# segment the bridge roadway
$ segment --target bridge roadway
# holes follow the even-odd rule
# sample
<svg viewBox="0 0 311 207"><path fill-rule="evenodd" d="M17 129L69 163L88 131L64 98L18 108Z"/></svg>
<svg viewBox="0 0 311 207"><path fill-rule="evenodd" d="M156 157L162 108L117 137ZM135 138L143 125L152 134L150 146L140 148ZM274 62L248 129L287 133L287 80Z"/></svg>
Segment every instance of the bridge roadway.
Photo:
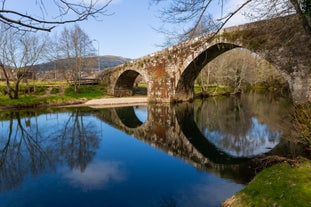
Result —
<svg viewBox="0 0 311 207"><path fill-rule="evenodd" d="M289 85L294 102L304 102L311 101L311 37L303 29L297 16L292 15L285 17L261 21L233 27L223 29L215 37L210 34L203 35L138 59L132 61L103 72L102 79L108 86L108 94L119 97L126 96L131 96L134 82L138 75L141 75L147 84L148 102L166 102L185 101L193 99L194 95L193 89L195 79L207 63L225 52L235 48L245 48L259 55L268 61L278 69L287 81Z"/></svg>
<svg viewBox="0 0 311 207"><path fill-rule="evenodd" d="M143 123L137 118L133 107L106 108L95 112L93 115L114 127L148 144L169 154L179 158L189 163L200 170L211 172L223 177L235 180L240 183L246 183L252 178L252 174L248 165L251 158L234 158L219 150L204 137L198 128L194 120L194 111L192 103L181 103L173 107L169 104L148 104L148 115L147 120Z"/></svg>

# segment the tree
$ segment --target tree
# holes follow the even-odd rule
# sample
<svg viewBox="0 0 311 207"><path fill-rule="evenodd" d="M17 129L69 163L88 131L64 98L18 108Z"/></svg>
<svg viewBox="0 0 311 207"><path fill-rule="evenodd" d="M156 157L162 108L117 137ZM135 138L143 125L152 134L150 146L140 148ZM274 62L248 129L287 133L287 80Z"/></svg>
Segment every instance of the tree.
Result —
<svg viewBox="0 0 311 207"><path fill-rule="evenodd" d="M86 33L76 24L72 29L65 28L60 35L58 43L60 56L66 59L66 67L68 67L69 71L66 78L68 82L69 80L74 86L75 93L79 92L80 82L82 73L84 68L87 64L85 61L87 56L93 55L94 49L92 41Z"/></svg>
<svg viewBox="0 0 311 207"><path fill-rule="evenodd" d="M51 31L58 25L66 24L76 22L87 20L89 17L98 18L99 15L109 15L106 9L112 0L106 0L103 2L99 0L74 0L76 1L68 0L53 0L52 3L48 1L38 0L28 2L29 4L29 10L20 11L15 9L11 9L12 7L15 8L16 7L9 4L12 2L5 0L0 1L1 5L0 14L0 22L12 28L24 31Z"/></svg>
<svg viewBox="0 0 311 207"><path fill-rule="evenodd" d="M310 0L244 0L238 1L238 3L235 7L225 8L234 1L224 0L201 0L197 1L191 0L169 0L170 4L161 10L160 18L166 23L190 25L190 29L188 29L180 35L191 37L196 33L200 25L206 16L212 16L212 14L208 11L212 9L215 14L215 4L219 9L220 17L212 20L215 27L213 30L215 34L235 15L243 9L247 9L248 16L254 19L258 19L282 16L295 13L299 15L302 24L307 33L311 35L311 6ZM166 0L151 0L157 4L167 2Z"/></svg>
<svg viewBox="0 0 311 207"><path fill-rule="evenodd" d="M0 68L5 76L7 89L7 93L11 99L19 99L19 90L20 82L24 79L30 78L30 75L33 79L34 75L33 66L41 59L44 53L43 52L46 46L46 39L38 35L33 33L21 34L16 32L10 28L6 30L1 30L0 41ZM9 68L13 70L14 77L10 77L8 73Z"/></svg>
<svg viewBox="0 0 311 207"><path fill-rule="evenodd" d="M244 86L253 85L262 85L270 87L277 83L282 83L283 78L277 69L275 68L266 61L248 50L240 48L236 48L221 55L217 57L208 63L202 70L197 78L197 82L201 87L203 92L207 92L207 87L213 85L223 85L230 86L234 89L234 93L240 91Z"/></svg>
<svg viewBox="0 0 311 207"><path fill-rule="evenodd" d="M5 31L15 29L15 32L46 31L50 32L58 25L67 24L77 22L84 21L91 17L96 19L100 16L109 15L106 9L113 0L104 0L103 2L99 0L92 0L88 1L84 0L62 0L44 1L42 0L28 1L29 5L24 11L16 10L15 7L14 2L12 7L12 1L2 0L0 2L1 5L0 12L1 33ZM11 88L9 81L10 77L8 76L6 66L9 65L0 58L0 68L4 73L10 98L18 98L18 92L19 80L15 83L15 89ZM0 41L2 45L5 39L1 34ZM2 47L2 56L7 52Z"/></svg>

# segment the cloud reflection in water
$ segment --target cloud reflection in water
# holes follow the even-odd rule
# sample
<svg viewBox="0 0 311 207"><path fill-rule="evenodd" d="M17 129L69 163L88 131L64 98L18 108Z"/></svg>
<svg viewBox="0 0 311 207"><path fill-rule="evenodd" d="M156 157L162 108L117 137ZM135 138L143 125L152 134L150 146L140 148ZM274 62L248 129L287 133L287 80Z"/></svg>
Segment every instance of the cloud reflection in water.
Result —
<svg viewBox="0 0 311 207"><path fill-rule="evenodd" d="M70 183L72 185L76 187L81 187L84 191L90 190L94 190L103 188L107 185L112 182L121 182L126 179L125 178L125 174L122 170L122 163L113 161L108 162L106 161L99 161L92 163L86 168L84 172L82 172L78 169L68 170L70 169L64 171L63 175Z"/></svg>
<svg viewBox="0 0 311 207"><path fill-rule="evenodd" d="M232 156L237 157L251 157L259 155L265 153L269 151L273 148L280 142L280 138L282 134L281 132L275 132L271 131L268 125L259 123L260 122L254 117L250 119L252 123L250 128L245 135L241 135L237 136L232 134L224 134L220 132L216 131L210 131L207 127L203 131L204 136L217 147L221 150Z"/></svg>

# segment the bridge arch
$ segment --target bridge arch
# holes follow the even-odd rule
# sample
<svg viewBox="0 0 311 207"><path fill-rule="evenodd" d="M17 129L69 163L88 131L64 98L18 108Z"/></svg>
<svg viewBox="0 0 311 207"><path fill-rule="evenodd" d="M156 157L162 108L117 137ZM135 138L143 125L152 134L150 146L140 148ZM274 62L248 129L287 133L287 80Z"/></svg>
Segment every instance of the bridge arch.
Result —
<svg viewBox="0 0 311 207"><path fill-rule="evenodd" d="M186 63L190 62L190 63L182 67L184 68L181 72L180 77L177 77L177 84L175 92L175 97L179 97L175 100L189 100L193 99L194 95L194 84L195 80L203 68L211 61L220 55L232 49L241 47L237 45L232 43L217 43L213 45L204 50L195 58L191 60L191 57L188 57L189 61L185 61Z"/></svg>
<svg viewBox="0 0 311 207"><path fill-rule="evenodd" d="M144 80L146 80L143 73L140 73L140 71L132 69L126 69L120 74L114 86L114 96L120 97L125 96L130 96L134 95L133 90L133 89L135 82L140 75L141 75Z"/></svg>
<svg viewBox="0 0 311 207"><path fill-rule="evenodd" d="M287 82L290 85L289 76L286 71L282 70L280 66L274 62L268 59L259 51L255 51L250 48L246 45L237 42L233 42L235 43L223 41L225 42L219 42L212 45L206 49L204 49L204 45L200 48L198 50L199 55L195 58L188 57L188 60L184 62L189 64L183 65L181 72L180 77L178 77L175 92L175 101L179 101L192 100L194 97L194 84L197 77L207 64L213 60L217 57L227 52L237 48L241 48L249 51L256 54L262 59L266 61L273 66Z"/></svg>

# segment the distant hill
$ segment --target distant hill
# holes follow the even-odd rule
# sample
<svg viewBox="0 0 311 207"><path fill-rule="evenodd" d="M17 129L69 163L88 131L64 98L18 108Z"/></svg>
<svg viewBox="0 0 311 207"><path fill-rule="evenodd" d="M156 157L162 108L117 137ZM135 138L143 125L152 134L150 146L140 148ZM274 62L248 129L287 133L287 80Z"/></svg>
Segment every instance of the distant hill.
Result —
<svg viewBox="0 0 311 207"><path fill-rule="evenodd" d="M117 66L122 64L131 60L131 59L118 56L107 55L105 56L100 56L100 65L102 69L105 68L109 68Z"/></svg>
<svg viewBox="0 0 311 207"><path fill-rule="evenodd" d="M101 71L102 69L114 67L122 64L131 60L131 59L118 56L108 55L104 55L106 56L99 56L100 67ZM60 60L39 64L35 66L34 65L34 70L43 72L44 71L46 72L54 70L55 68L59 69L59 64L62 64L64 68L65 66L67 61L64 59L60 59ZM98 56L93 56L95 57L88 57L87 56L86 61L90 61L93 63L91 67L98 68Z"/></svg>

